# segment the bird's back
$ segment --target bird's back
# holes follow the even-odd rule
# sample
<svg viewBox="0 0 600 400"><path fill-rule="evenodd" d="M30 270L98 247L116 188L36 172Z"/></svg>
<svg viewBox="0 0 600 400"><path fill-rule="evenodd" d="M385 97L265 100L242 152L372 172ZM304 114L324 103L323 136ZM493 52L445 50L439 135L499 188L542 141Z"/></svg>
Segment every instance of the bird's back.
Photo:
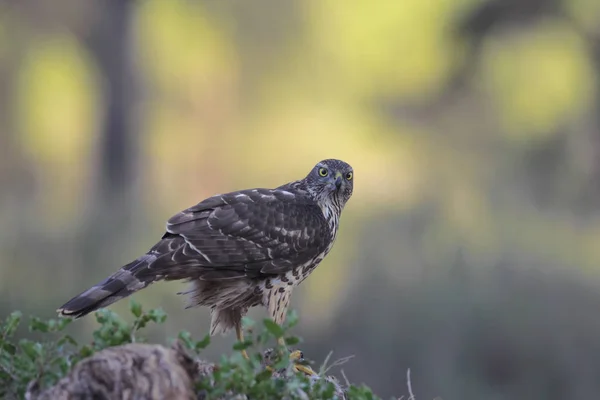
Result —
<svg viewBox="0 0 600 400"><path fill-rule="evenodd" d="M176 214L168 220L166 233L146 254L131 262L103 281L72 299L59 309L62 315L82 316L100 307L105 307L158 280L198 280L216 282L249 279L266 279L283 275L301 268L330 249L334 234L331 230L319 206L301 191L290 189L250 189L214 196Z"/></svg>
<svg viewBox="0 0 600 400"><path fill-rule="evenodd" d="M341 211L353 192L353 170L348 164L340 160L328 159L317 163L305 178L282 185L274 189L256 188L216 195L176 214L168 220L165 234L148 252L125 266L101 282L71 299L57 311L62 315L79 317L111 304L159 280L190 280L196 285L191 296L196 305L204 305L224 312L213 317L213 324L222 316L224 330L238 323L246 309L258 303L272 300L278 303L277 318L281 319L289 301L291 288L301 283L331 250L337 233Z"/></svg>

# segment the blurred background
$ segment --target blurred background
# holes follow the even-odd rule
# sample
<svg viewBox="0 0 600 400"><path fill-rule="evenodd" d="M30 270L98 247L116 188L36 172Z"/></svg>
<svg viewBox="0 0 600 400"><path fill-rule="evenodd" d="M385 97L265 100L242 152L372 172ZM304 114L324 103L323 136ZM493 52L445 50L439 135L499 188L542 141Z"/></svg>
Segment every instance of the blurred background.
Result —
<svg viewBox="0 0 600 400"><path fill-rule="evenodd" d="M366 383L384 398L406 395L405 374L411 368L413 390L418 399L597 399L600 388L600 4L594 0L407 0L375 3L355 0L140 0L136 1L6 0L0 3L0 318L15 310L50 318L58 306L147 250L162 234L168 217L210 195L250 187L272 187L304 176L318 160L333 157L347 161L355 168L355 192L344 213L336 246L326 260L294 294L292 304L302 318L293 333L304 337L303 351L319 365L331 349L334 358L356 355L342 368L352 383ZM134 296L147 307L162 306L170 315L165 326L149 330L153 340L161 342L185 328L201 339L209 329L207 309L183 310L184 300L176 294L185 284L160 283ZM234 335L216 338L205 356L214 360L231 349ZM93 316L74 322L69 329L75 337L86 340L96 325ZM110 307L124 314L127 300ZM254 310L249 316L262 320L265 310Z"/></svg>

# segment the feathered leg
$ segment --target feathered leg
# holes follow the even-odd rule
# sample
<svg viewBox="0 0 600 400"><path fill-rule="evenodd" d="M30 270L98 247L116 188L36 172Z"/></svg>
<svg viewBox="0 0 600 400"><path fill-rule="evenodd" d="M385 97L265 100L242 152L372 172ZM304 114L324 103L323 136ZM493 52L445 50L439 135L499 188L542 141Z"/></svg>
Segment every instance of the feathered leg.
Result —
<svg viewBox="0 0 600 400"><path fill-rule="evenodd" d="M270 317L271 317L276 324L281 325L284 323L291 296L291 287L287 285L283 286L275 287L268 292L266 296L266 302ZM310 366L299 364L303 359L303 352L299 350L296 350L290 353L289 357L292 362L294 362L294 370L302 372L308 375L317 375ZM279 345L287 349L284 338L282 337L278 338Z"/></svg>

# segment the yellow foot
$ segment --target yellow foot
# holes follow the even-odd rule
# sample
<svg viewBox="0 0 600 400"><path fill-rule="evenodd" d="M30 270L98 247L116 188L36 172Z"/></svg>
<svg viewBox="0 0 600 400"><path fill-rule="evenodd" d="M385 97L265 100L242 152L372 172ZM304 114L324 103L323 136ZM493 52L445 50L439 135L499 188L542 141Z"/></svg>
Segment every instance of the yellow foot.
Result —
<svg viewBox="0 0 600 400"><path fill-rule="evenodd" d="M246 360L250 360L250 359L249 355L248 355L246 350L244 349L245 350L241 350L242 355Z"/></svg>
<svg viewBox="0 0 600 400"><path fill-rule="evenodd" d="M306 365L301 364L299 361L301 361L304 359L303 352L299 350L296 350L291 352L289 357L292 362L294 362L293 368L295 372L302 372L307 375L310 376L317 375L317 373L313 371L311 367Z"/></svg>
<svg viewBox="0 0 600 400"><path fill-rule="evenodd" d="M311 367L306 365L301 364L301 361L303 361L303 354L301 350L296 350L291 352L289 356L290 360L293 364L292 368L294 372L301 372L308 376L318 375L313 371ZM273 373L276 370L267 364L266 369Z"/></svg>
<svg viewBox="0 0 600 400"><path fill-rule="evenodd" d="M316 376L317 374L318 373L314 372L310 366L306 366L301 364L294 364L294 366L293 368L295 372L303 372L305 375L310 376Z"/></svg>
<svg viewBox="0 0 600 400"><path fill-rule="evenodd" d="M244 342L244 338L243 331L241 325L242 324L237 324L236 327L236 335L239 342ZM241 351L242 355L246 360L250 360L250 358L245 349L244 349L242 350Z"/></svg>
<svg viewBox="0 0 600 400"><path fill-rule="evenodd" d="M290 353L289 358L294 364L293 367L294 372L302 372L309 376L317 375L317 373L313 371L311 367L306 365L301 364L301 362L304 359L303 352L299 350L295 350ZM279 338L278 343L282 348L287 348L287 347L283 338ZM272 372L273 372L273 369L269 367L266 368Z"/></svg>

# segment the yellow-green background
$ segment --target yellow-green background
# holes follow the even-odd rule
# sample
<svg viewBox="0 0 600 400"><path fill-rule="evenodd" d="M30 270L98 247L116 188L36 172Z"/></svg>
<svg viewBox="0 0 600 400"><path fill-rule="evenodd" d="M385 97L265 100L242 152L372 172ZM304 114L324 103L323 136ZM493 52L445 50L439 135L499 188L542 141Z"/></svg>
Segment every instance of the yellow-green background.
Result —
<svg viewBox="0 0 600 400"><path fill-rule="evenodd" d="M0 2L0 317L15 309L49 318L56 307L143 252L162 235L166 218L210 195L250 187L272 187L304 176L318 160L334 157L348 161L355 169L355 192L343 215L339 236L332 253L295 293L293 303L302 320L294 332L303 336L306 356L320 363L331 349L335 356L356 355L343 369L353 383L365 382L383 396L405 395L404 374L411 367L414 394L421 399L592 399L600 394L600 123L600 2L589 0L402 0L372 2L355 0L137 0L121 8L116 1L26 0ZM155 341L187 328L200 338L208 331L207 310L183 310L183 301L175 294L183 285L163 282L134 296L146 306L163 306L170 316L165 327L150 332ZM107 151L111 95L124 84L121 121L126 128ZM107 184L106 172L121 143L118 138L126 138L124 180ZM91 316L71 325L72 334L84 339L96 324ZM215 359L232 344L233 337L216 338L206 357ZM112 307L123 313L127 300ZM255 310L252 317L264 318L264 310ZM121 26L128 36L115 34Z"/></svg>

